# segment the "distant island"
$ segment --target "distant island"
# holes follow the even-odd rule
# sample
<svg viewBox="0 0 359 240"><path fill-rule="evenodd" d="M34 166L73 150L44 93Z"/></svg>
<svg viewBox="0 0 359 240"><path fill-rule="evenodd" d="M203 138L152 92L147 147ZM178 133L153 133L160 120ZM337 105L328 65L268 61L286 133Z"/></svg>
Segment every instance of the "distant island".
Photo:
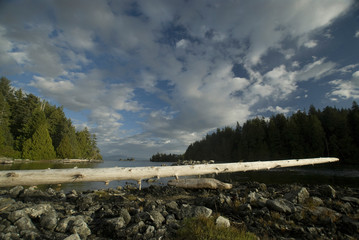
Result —
<svg viewBox="0 0 359 240"><path fill-rule="evenodd" d="M13 88L7 78L1 76L0 83L0 157L4 157L16 159L43 160L70 159L84 159L101 160L102 158L96 140L96 135L90 133L86 127L82 130L76 130L70 119L66 118L63 108L52 105L46 101L32 94L26 94L20 89Z"/></svg>
<svg viewBox="0 0 359 240"><path fill-rule="evenodd" d="M119 161L135 161L135 158L131 157L133 158L125 158L127 159L120 158Z"/></svg>

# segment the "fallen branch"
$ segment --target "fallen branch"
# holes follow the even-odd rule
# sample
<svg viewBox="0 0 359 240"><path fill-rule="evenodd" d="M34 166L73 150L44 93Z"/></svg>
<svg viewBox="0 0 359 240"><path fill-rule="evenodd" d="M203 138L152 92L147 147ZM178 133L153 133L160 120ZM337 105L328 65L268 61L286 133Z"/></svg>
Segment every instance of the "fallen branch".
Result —
<svg viewBox="0 0 359 240"><path fill-rule="evenodd" d="M137 180L141 189L141 183L142 179L157 177L157 178L170 177L176 177L177 180L179 176L190 176L236 172L243 172L253 170L260 170L276 168L310 165L339 161L339 158L311 158L309 159L303 159L268 161L245 162L218 164L203 164L195 165L173 166L143 167L123 168L124 167L102 168L98 168L94 169L90 168L58 169L34 170L24 170L0 171L0 187L6 187L20 185L29 185L52 184L75 182L103 182L108 183L115 180Z"/></svg>

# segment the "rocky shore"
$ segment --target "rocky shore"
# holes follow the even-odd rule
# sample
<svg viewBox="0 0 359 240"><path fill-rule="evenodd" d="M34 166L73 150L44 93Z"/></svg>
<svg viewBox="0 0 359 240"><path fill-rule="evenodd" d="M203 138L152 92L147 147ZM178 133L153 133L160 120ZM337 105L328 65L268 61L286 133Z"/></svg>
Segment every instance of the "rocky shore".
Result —
<svg viewBox="0 0 359 240"><path fill-rule="evenodd" d="M64 239L68 240L83 239L175 239L177 230L181 228L184 219L199 216L213 216L224 225L230 225L253 233L260 239L359 239L359 188L338 187L327 185L267 185L255 182L240 183L233 183L233 188L229 190L188 190L167 186L163 187L153 186L140 190L132 188L109 189L84 192L78 192L74 191L67 193L49 188L45 190L39 190L35 187L26 188L19 186L9 189L0 190L0 239Z"/></svg>

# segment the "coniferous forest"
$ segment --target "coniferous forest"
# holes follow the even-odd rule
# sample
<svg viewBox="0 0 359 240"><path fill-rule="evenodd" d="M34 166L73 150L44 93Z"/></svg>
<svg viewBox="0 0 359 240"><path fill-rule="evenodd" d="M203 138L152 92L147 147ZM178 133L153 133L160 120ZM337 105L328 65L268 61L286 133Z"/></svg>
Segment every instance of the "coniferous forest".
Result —
<svg viewBox="0 0 359 240"><path fill-rule="evenodd" d="M58 107L54 106L32 94L26 94L20 89L15 90L7 78L3 77L0 80L0 157L4 157L19 158L35 160L48 160L57 158L66 159L64 158L102 159L96 141L96 136L90 133L87 128L77 132L70 119L66 118L62 107Z"/></svg>
<svg viewBox="0 0 359 240"><path fill-rule="evenodd" d="M321 111L311 106L308 112L299 111L288 117L281 114L273 116L268 120L261 118L256 118L246 121L242 126L238 124L235 128L227 127L219 129L211 134L207 134L205 138L190 145L187 149L184 155L184 159L202 160L204 159L208 160L212 159L218 162L249 161L300 158L321 157L338 157L342 163L359 164L359 108L357 103L353 102L351 109L338 109L334 107L327 107Z"/></svg>

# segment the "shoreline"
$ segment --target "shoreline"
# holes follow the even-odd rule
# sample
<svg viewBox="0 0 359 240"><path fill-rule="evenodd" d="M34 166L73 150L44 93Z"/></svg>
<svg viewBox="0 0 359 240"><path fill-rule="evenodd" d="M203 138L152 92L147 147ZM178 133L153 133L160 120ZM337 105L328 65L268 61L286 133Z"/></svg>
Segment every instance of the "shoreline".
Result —
<svg viewBox="0 0 359 240"><path fill-rule="evenodd" d="M64 239L68 237L72 239L121 239L173 239L185 219L201 215L217 217L221 216L229 221L230 225L255 234L260 238L278 239L282 238L303 239L359 239L359 187L344 187L324 185L278 184L266 184L255 182L238 183L234 181L232 190L214 190L204 189L192 190L166 186L159 187L155 185L139 190L127 186L123 188L79 192L73 191L66 193L49 188L45 190L39 190L35 187L25 188L21 186L5 189L0 189L0 239L21 237L25 238L58 239Z"/></svg>
<svg viewBox="0 0 359 240"><path fill-rule="evenodd" d="M45 162L62 163L66 164L67 163L100 163L104 162L104 160L94 159L61 159L43 160L39 160L21 159L16 159L4 157L0 157L0 164L13 164L24 163L41 162Z"/></svg>

